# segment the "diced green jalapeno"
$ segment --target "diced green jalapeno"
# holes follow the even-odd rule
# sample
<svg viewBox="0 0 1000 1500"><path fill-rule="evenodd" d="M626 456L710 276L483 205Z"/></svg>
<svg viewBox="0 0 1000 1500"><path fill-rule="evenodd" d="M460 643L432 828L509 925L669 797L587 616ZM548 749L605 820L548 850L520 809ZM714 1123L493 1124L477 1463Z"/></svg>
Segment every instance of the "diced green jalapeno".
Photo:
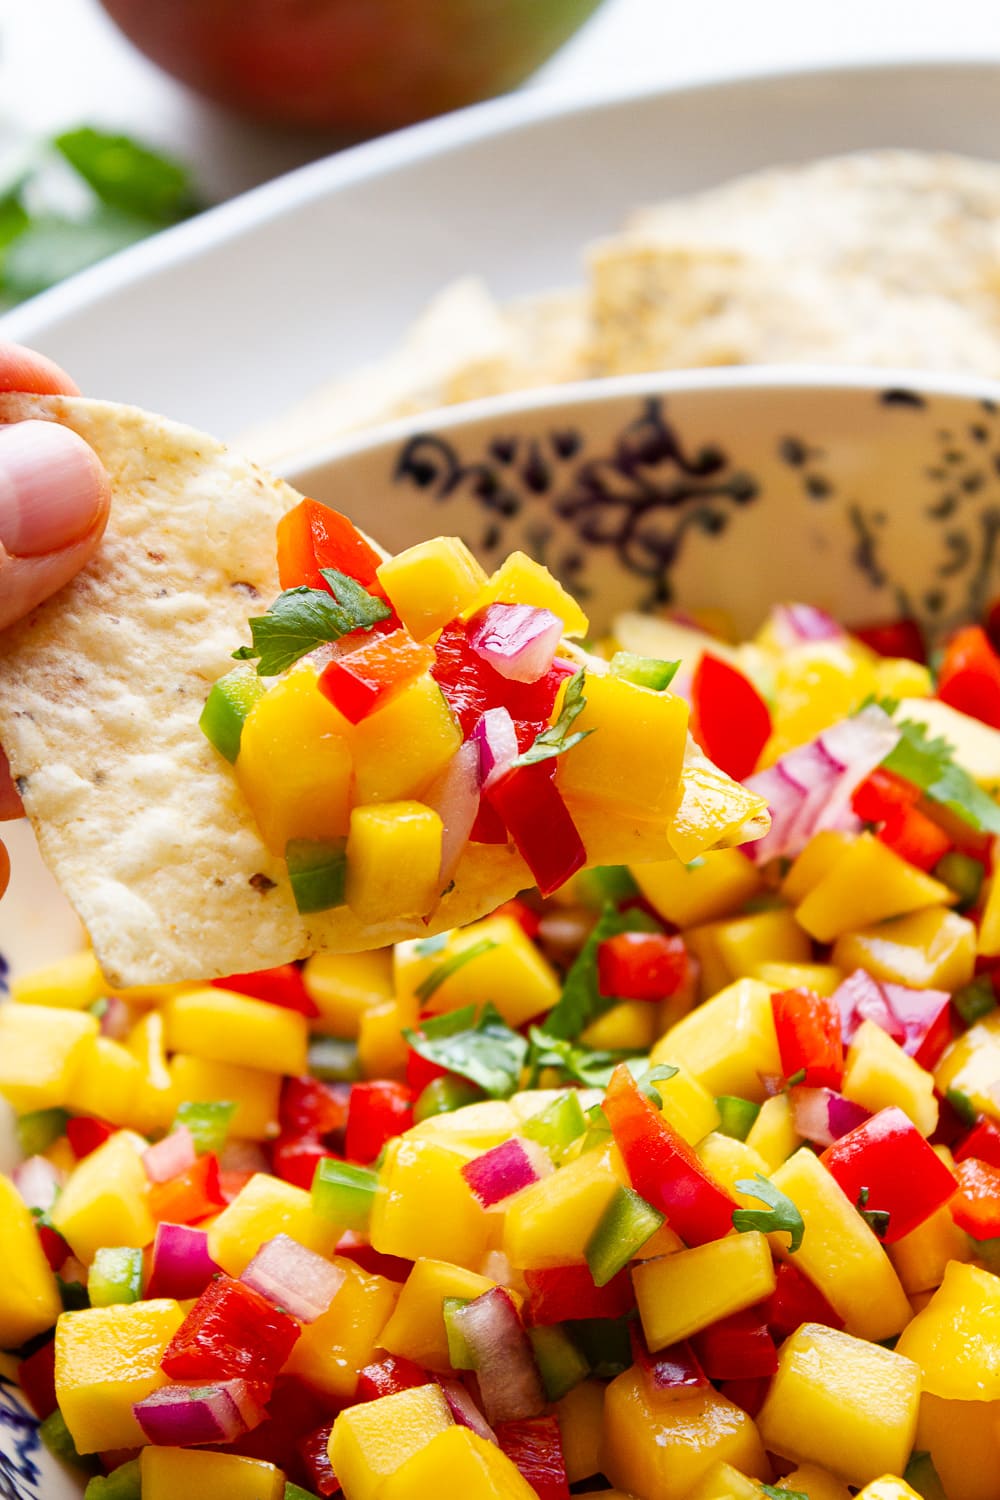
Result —
<svg viewBox="0 0 1000 1500"><path fill-rule="evenodd" d="M241 666L222 677L211 688L199 721L200 728L215 748L232 764L238 757L244 723L254 705L266 690L266 684L251 666Z"/></svg>
<svg viewBox="0 0 1000 1500"><path fill-rule="evenodd" d="M344 904L347 867L345 838L325 840L293 839L286 846L286 857L290 882L298 910L304 914L326 910Z"/></svg>

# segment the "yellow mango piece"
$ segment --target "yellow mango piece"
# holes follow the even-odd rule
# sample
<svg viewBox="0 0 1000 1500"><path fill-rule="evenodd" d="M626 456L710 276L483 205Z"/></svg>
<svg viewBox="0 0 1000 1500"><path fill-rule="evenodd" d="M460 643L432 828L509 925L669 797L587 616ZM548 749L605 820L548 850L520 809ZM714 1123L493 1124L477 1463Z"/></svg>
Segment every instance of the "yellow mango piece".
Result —
<svg viewBox="0 0 1000 1500"><path fill-rule="evenodd" d="M1000 1119L1000 1038L993 1029L980 1021L956 1039L944 1052L935 1070L934 1079L938 1091L943 1095L953 1090L965 1096L976 1113L984 1113L995 1119Z"/></svg>
<svg viewBox="0 0 1000 1500"><path fill-rule="evenodd" d="M873 1113L894 1104L902 1108L923 1135L929 1136L937 1126L939 1112L932 1076L911 1057L875 1022L866 1019L858 1029L847 1052L842 1090L845 1097L866 1107Z"/></svg>
<svg viewBox="0 0 1000 1500"><path fill-rule="evenodd" d="M365 1077L402 1079L405 1075L409 1049L402 1032L404 1027L412 1027L416 1022L416 1017L402 1016L396 1000L376 1004L364 1011L360 1019L358 1034L358 1061Z"/></svg>
<svg viewBox="0 0 1000 1500"><path fill-rule="evenodd" d="M18 1113L25 1113L62 1105L67 1097L75 1073L99 1031L97 1017L85 1012L71 1012L45 1006L19 1004L0 1006L0 1093Z"/></svg>
<svg viewBox="0 0 1000 1500"><path fill-rule="evenodd" d="M136 1101L136 1114L133 1124L142 1134L151 1135L168 1128L176 1111L173 1082L166 1058L163 1016L159 1010L151 1010L136 1023L123 1043L140 1064L142 1079ZM188 1094L181 1097L206 1097Z"/></svg>
<svg viewBox="0 0 1000 1500"><path fill-rule="evenodd" d="M353 1500L376 1500L386 1480L435 1436L454 1425L450 1410L440 1387L431 1383L347 1408L336 1417L329 1445L330 1461L344 1491Z"/></svg>
<svg viewBox="0 0 1000 1500"><path fill-rule="evenodd" d="M763 1300L775 1290L775 1272L767 1237L755 1230L644 1262L633 1269L632 1278L640 1317L648 1346L652 1352L689 1337L722 1318Z"/></svg>
<svg viewBox="0 0 1000 1500"><path fill-rule="evenodd" d="M734 977L718 943L719 923L709 923L701 926L689 928L684 935L687 948L697 962L698 978L697 983L699 999L704 1000L714 996L727 987Z"/></svg>
<svg viewBox="0 0 1000 1500"><path fill-rule="evenodd" d="M231 1123L231 1135L244 1139L263 1141L279 1134L278 1112L282 1077L276 1073L179 1053L171 1059L169 1067L173 1090L173 1111L184 1100L236 1102L237 1107Z"/></svg>
<svg viewBox="0 0 1000 1500"><path fill-rule="evenodd" d="M540 1269L584 1262L586 1246L600 1219L619 1186L629 1184L617 1147L609 1146L587 1152L548 1177L524 1189L509 1200L504 1217L503 1251L516 1269Z"/></svg>
<svg viewBox="0 0 1000 1500"><path fill-rule="evenodd" d="M521 551L515 551L509 555L491 577L477 602L478 607L487 602L520 603L547 609L562 619L566 636L573 637L587 636L590 622L579 605L554 577L548 569Z"/></svg>
<svg viewBox="0 0 1000 1500"><path fill-rule="evenodd" d="M529 1485L509 1458L496 1445L466 1427L454 1425L430 1439L428 1443L410 1456L379 1488L379 1500L427 1500L427 1496L452 1494L466 1500L537 1500L536 1491Z"/></svg>
<svg viewBox="0 0 1000 1500"><path fill-rule="evenodd" d="M897 982L915 988L939 988L955 992L973 977L976 952L976 929L971 921L944 907L932 907L913 914L842 935L833 946L830 961L847 974L862 966L877 980Z"/></svg>
<svg viewBox="0 0 1000 1500"><path fill-rule="evenodd" d="M362 804L403 801L417 797L446 766L463 741L461 730L434 678L427 672L394 695L386 703L351 729L356 776L356 801Z"/></svg>
<svg viewBox="0 0 1000 1500"><path fill-rule="evenodd" d="M762 1493L760 1484L755 1480L741 1473L730 1464L720 1460L712 1465L688 1494L686 1500L760 1500Z"/></svg>
<svg viewBox="0 0 1000 1500"><path fill-rule="evenodd" d="M573 726L576 731L596 731L557 761L556 783L564 795L588 797L600 804L628 810L647 818L657 815L670 816L678 803L689 713L686 701L669 693L646 689L619 677L588 674L585 689L586 705ZM650 755L649 745L655 745L658 753Z"/></svg>
<svg viewBox="0 0 1000 1500"><path fill-rule="evenodd" d="M794 861L779 887L782 897L793 906L797 906L828 873L852 844L855 838L855 834L831 829L815 833Z"/></svg>
<svg viewBox="0 0 1000 1500"><path fill-rule="evenodd" d="M663 918L682 929L712 921L734 914L762 888L762 878L756 865L738 849L726 849L708 852L688 865L675 860L636 866L632 873L643 895Z"/></svg>
<svg viewBox="0 0 1000 1500"><path fill-rule="evenodd" d="M178 1500L178 1496L209 1497L213 1500L281 1500L285 1492L285 1478L281 1470L265 1461L234 1454L165 1447L161 1448L145 1448L140 1456L140 1477L143 1500Z"/></svg>
<svg viewBox="0 0 1000 1500"><path fill-rule="evenodd" d="M440 876L443 824L437 812L416 801L395 801L356 807L352 812L347 844L346 899L351 909L363 922L375 924L402 916L423 916L431 911L439 898L441 883Z"/></svg>
<svg viewBox="0 0 1000 1500"><path fill-rule="evenodd" d="M376 1357L376 1348L381 1346L382 1333L393 1312L399 1293L398 1284L378 1275L370 1275L346 1258L333 1257L333 1263L344 1272L344 1279L329 1308L312 1323L305 1325L283 1369L283 1373L298 1376L334 1400L348 1401L354 1398L359 1372Z"/></svg>
<svg viewBox="0 0 1000 1500"><path fill-rule="evenodd" d="M928 1453L949 1500L995 1500L997 1471L1000 1467L1000 1402L947 1400L924 1392L921 1399L915 1447Z"/></svg>
<svg viewBox="0 0 1000 1500"><path fill-rule="evenodd" d="M210 1256L230 1275L238 1278L264 1243L283 1233L320 1255L331 1255L340 1236L340 1229L313 1213L310 1193L297 1186L262 1172L254 1175L214 1220L208 1228L208 1247Z"/></svg>
<svg viewBox="0 0 1000 1500"><path fill-rule="evenodd" d="M1000 880L994 876L989 879L986 889L986 895L980 920L977 941L977 953L986 957L995 957L1000 955Z"/></svg>
<svg viewBox="0 0 1000 1500"><path fill-rule="evenodd" d="M768 1168L763 1157L747 1143L714 1131L698 1144L697 1154L702 1164L716 1182L722 1186L744 1206L752 1208L761 1207L758 1202L737 1191L735 1185L738 1180L752 1178L756 1172L767 1176Z"/></svg>
<svg viewBox="0 0 1000 1500"><path fill-rule="evenodd" d="M148 1143L141 1137L129 1131L119 1131L79 1162L50 1212L51 1222L81 1261L89 1265L100 1246L143 1248L153 1241L156 1226L148 1206L149 1182L141 1159ZM129 1446L125 1444L106 1444L102 1446Z"/></svg>
<svg viewBox="0 0 1000 1500"><path fill-rule="evenodd" d="M934 690L933 678L928 668L922 664L905 658L882 658L874 664L877 696L881 699L889 698L897 701L912 698L920 700L930 698Z"/></svg>
<svg viewBox="0 0 1000 1500"><path fill-rule="evenodd" d="M954 1262L947 1267L941 1284L926 1306L902 1331L896 1350L916 1362L922 1372L924 1391L949 1400L990 1402L1000 1399L1000 1277L976 1266Z"/></svg>
<svg viewBox="0 0 1000 1500"><path fill-rule="evenodd" d="M786 989L805 988L823 996L831 996L843 981L844 974L832 964L806 963L762 962L754 967L750 976L765 982L774 993Z"/></svg>
<svg viewBox="0 0 1000 1500"><path fill-rule="evenodd" d="M857 836L794 910L800 926L821 942L831 942L842 934L860 929L882 920L930 907L948 905L956 898L949 888L903 859L879 839L866 832Z"/></svg>
<svg viewBox="0 0 1000 1500"><path fill-rule="evenodd" d="M722 922L716 925L716 944L732 979L750 976L758 964L769 959L792 964L806 964L812 959L812 946L806 934L802 931L790 909L777 908Z"/></svg>
<svg viewBox="0 0 1000 1500"><path fill-rule="evenodd" d="M463 541L456 537L437 537L408 548L383 563L377 570L378 579L404 625L417 640L424 640L478 601L487 582L487 575Z"/></svg>
<svg viewBox="0 0 1000 1500"><path fill-rule="evenodd" d="M919 1494L903 1479L890 1475L884 1475L868 1484L858 1493L861 1500L921 1500Z"/></svg>
<svg viewBox="0 0 1000 1500"><path fill-rule="evenodd" d="M0 1282L0 1349L16 1348L50 1328L61 1314L62 1306L55 1278L44 1255L32 1215L11 1180L0 1173L0 1263L3 1267L3 1276Z"/></svg>
<svg viewBox="0 0 1000 1500"><path fill-rule="evenodd" d="M428 1369L449 1373L451 1369L443 1311L444 1298L454 1297L472 1300L497 1285L488 1278L459 1266L440 1261L418 1259L405 1283L394 1312L381 1334L381 1346L390 1352L410 1359Z"/></svg>
<svg viewBox="0 0 1000 1500"><path fill-rule="evenodd" d="M769 987L757 980L739 979L683 1018L651 1051L653 1065L667 1060L683 1066L715 1097L727 1093L761 1102L765 1096L762 1076L782 1074Z"/></svg>
<svg viewBox="0 0 1000 1500"><path fill-rule="evenodd" d="M427 1138L458 1151L478 1154L500 1144L518 1131L520 1120L513 1106L513 1101L495 1100L483 1100L455 1110L432 1116L413 1127L407 1134L415 1138Z"/></svg>
<svg viewBox="0 0 1000 1500"><path fill-rule="evenodd" d="M14 1003L83 1010L108 993L109 989L91 950L85 950L60 959L40 969L13 978L10 987L10 998Z"/></svg>
<svg viewBox="0 0 1000 1500"><path fill-rule="evenodd" d="M914 1362L882 1346L818 1324L803 1324L780 1348L778 1369L757 1420L765 1447L786 1458L820 1465L854 1485L862 1485L887 1472L901 1473L909 1458L916 1431L920 1393L920 1373Z"/></svg>
<svg viewBox="0 0 1000 1500"><path fill-rule="evenodd" d="M740 844L764 832L769 824L766 800L730 778L696 749L689 748L685 756L679 802L668 826L669 842L676 857L686 865L709 851Z"/></svg>
<svg viewBox="0 0 1000 1500"><path fill-rule="evenodd" d="M367 1011L392 999L391 950L381 949L357 954L313 954L302 969L303 986L321 1014L311 1022L313 1030L345 1038L357 1038L362 1018Z"/></svg>
<svg viewBox="0 0 1000 1500"><path fill-rule="evenodd" d="M795 1129L790 1099L787 1093L782 1093L765 1100L756 1119L746 1137L746 1144L760 1155L766 1164L766 1172L772 1172L801 1146L802 1141Z"/></svg>
<svg viewBox="0 0 1000 1500"><path fill-rule="evenodd" d="M781 1479L775 1487L781 1489L807 1494L808 1500L851 1500L851 1492L846 1485L827 1470L815 1464L809 1463L799 1466Z"/></svg>
<svg viewBox="0 0 1000 1500"><path fill-rule="evenodd" d="M807 643L783 652L776 660L773 712L775 749L765 748L765 762L769 763L786 749L811 739L835 722L846 717L867 697L875 691L876 680L871 657L862 657L851 646L835 641Z"/></svg>
<svg viewBox="0 0 1000 1500"><path fill-rule="evenodd" d="M898 717L901 722L908 719L925 725L934 737L944 737L954 749L956 762L982 786L992 792L1000 785L1000 731L954 708L937 698L921 697L907 698L899 704Z"/></svg>
<svg viewBox="0 0 1000 1500"><path fill-rule="evenodd" d="M579 1035L584 1045L599 1049L647 1052L659 1033L656 1006L644 1001L621 1000L592 1022Z"/></svg>
<svg viewBox="0 0 1000 1500"><path fill-rule="evenodd" d="M58 1403L79 1453L143 1447L147 1441L132 1411L133 1405L169 1381L159 1366L164 1351L183 1321L183 1313L178 1303L168 1298L63 1313L57 1325L55 1340L55 1381Z"/></svg>
<svg viewBox="0 0 1000 1500"><path fill-rule="evenodd" d="M459 1171L468 1156L432 1141L407 1135L389 1142L374 1203L370 1227L370 1242L381 1252L416 1259L420 1257L442 1260L466 1267L477 1267L489 1244L490 1222Z"/></svg>
<svg viewBox="0 0 1000 1500"><path fill-rule="evenodd" d="M746 1475L766 1479L771 1472L753 1419L713 1389L678 1401L648 1385L635 1365L610 1383L605 1396L605 1423L602 1470L615 1486L639 1496L686 1496L713 1465L722 1460Z"/></svg>
<svg viewBox="0 0 1000 1500"><path fill-rule="evenodd" d="M911 1300L916 1294L933 1291L940 1285L950 1261L966 1262L972 1258L972 1247L968 1236L955 1223L946 1203L940 1207L926 1220L887 1248L890 1258L904 1289Z"/></svg>
<svg viewBox="0 0 1000 1500"><path fill-rule="evenodd" d="M788 1251L788 1234L776 1233L770 1237L775 1255L790 1260L817 1285L854 1335L878 1341L899 1333L910 1319L910 1306L883 1246L834 1179L809 1148L802 1147L770 1176L773 1183L797 1205L805 1227L801 1246L793 1258Z"/></svg>
<svg viewBox="0 0 1000 1500"><path fill-rule="evenodd" d="M167 1049L172 1052L182 1052L209 1060L284 1074L301 1075L307 1071L308 1028L305 1016L280 1006L215 987L206 987L171 996L163 1008Z"/></svg>
<svg viewBox="0 0 1000 1500"><path fill-rule="evenodd" d="M436 1014L491 1000L510 1027L517 1027L555 1006L561 991L560 978L514 918L508 915L494 915L450 932L445 946L432 954L420 954L418 942L398 943L393 967L397 995L416 997L417 989L441 966L473 948L483 948L437 985L420 1006Z"/></svg>
<svg viewBox="0 0 1000 1500"><path fill-rule="evenodd" d="M719 1126L720 1118L714 1097L683 1065L672 1063L679 1071L672 1077L658 1082L656 1086L662 1101L661 1113L689 1144L695 1145ZM662 1050L662 1061L667 1061L669 1049L665 1044Z"/></svg>
<svg viewBox="0 0 1000 1500"><path fill-rule="evenodd" d="M311 666L303 664L278 681L254 705L244 723L235 770L240 787L271 852L283 856L288 841L295 838L321 839L342 837L347 831L351 797L352 761L348 737L352 727L319 690L317 673Z"/></svg>
<svg viewBox="0 0 1000 1500"><path fill-rule="evenodd" d="M142 1123L143 1113L142 1095L145 1083L142 1066L133 1054L119 1042L98 1035L81 1055L80 1064L72 1076L65 1100L65 1106L73 1112L91 1114L119 1126L136 1126Z"/></svg>
<svg viewBox="0 0 1000 1500"><path fill-rule="evenodd" d="M605 1385L602 1381L587 1379L578 1384L555 1404L568 1483L574 1484L600 1472Z"/></svg>

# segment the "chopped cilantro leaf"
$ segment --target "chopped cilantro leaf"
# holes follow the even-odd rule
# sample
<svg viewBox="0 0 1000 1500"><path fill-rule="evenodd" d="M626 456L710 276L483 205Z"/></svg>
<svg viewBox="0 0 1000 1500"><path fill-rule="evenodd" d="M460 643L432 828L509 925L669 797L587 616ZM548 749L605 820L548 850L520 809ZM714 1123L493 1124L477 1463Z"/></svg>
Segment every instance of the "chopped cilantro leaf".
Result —
<svg viewBox="0 0 1000 1500"><path fill-rule="evenodd" d="M792 1254L798 1250L804 1237L805 1227L801 1214L794 1202L780 1191L762 1173L756 1173L753 1179L740 1179L734 1184L738 1190L767 1205L766 1209L758 1210L739 1208L733 1212L732 1220L734 1228L739 1232L758 1230L764 1233L785 1232L790 1236L789 1250Z"/></svg>
<svg viewBox="0 0 1000 1500"><path fill-rule="evenodd" d="M866 1186L862 1186L859 1192L856 1207L862 1217L878 1238L883 1239L889 1228L890 1212L886 1210L870 1210L867 1206L870 1196L870 1189Z"/></svg>
<svg viewBox="0 0 1000 1500"><path fill-rule="evenodd" d="M531 1045L529 1064L532 1070L529 1087L536 1086L538 1075L543 1068L557 1068L566 1075L567 1080L584 1086L606 1088L615 1067L630 1054L624 1052L594 1049L551 1034L544 1029L532 1027L529 1034Z"/></svg>
<svg viewBox="0 0 1000 1500"><path fill-rule="evenodd" d="M573 723L585 707L586 700L583 695L585 672L580 669L569 681L566 687L561 712L556 722L539 733L531 746L511 763L511 768L531 765L563 754L585 739L593 730L570 732Z"/></svg>
<svg viewBox="0 0 1000 1500"><path fill-rule="evenodd" d="M676 1066L665 1064L660 1064L648 1070L637 1080L641 1091L654 1105L657 1110L662 1110L663 1104L661 1093L653 1086L658 1082L666 1081L677 1075L679 1070Z"/></svg>
<svg viewBox="0 0 1000 1500"><path fill-rule="evenodd" d="M911 720L905 720L897 725L901 732L901 739L882 763L882 767L917 786L929 800L938 803L977 832L1000 833L1000 807L954 760L954 747L943 737L931 737L926 726Z"/></svg>
<svg viewBox="0 0 1000 1500"><path fill-rule="evenodd" d="M487 1003L477 1019L474 1005L424 1021L419 1031L405 1030L403 1034L408 1043L419 1055L476 1084L493 1098L505 1098L517 1090L528 1049L528 1040L507 1026L492 1004Z"/></svg>
<svg viewBox="0 0 1000 1500"><path fill-rule="evenodd" d="M471 961L500 946L494 939L483 938L449 957L436 966L416 988L416 995L423 1005L448 978Z"/></svg>
<svg viewBox="0 0 1000 1500"><path fill-rule="evenodd" d="M763 1494L773 1500L809 1500L809 1496L805 1492L763 1484L760 1487Z"/></svg>
<svg viewBox="0 0 1000 1500"><path fill-rule="evenodd" d="M600 943L607 938L631 931L660 931L660 927L641 907L620 911L609 904L604 909L566 976L560 998L546 1020L545 1029L550 1036L569 1038L577 1037L587 1024L616 1003L615 998L602 996L598 987L597 954Z"/></svg>
<svg viewBox="0 0 1000 1500"><path fill-rule="evenodd" d="M277 676L321 643L336 641L357 629L368 629L390 615L389 606L366 591L354 580L335 570L322 568L321 573L334 592L302 586L284 591L275 601L265 615L251 618L249 622L253 641L252 647L242 647L232 653L238 661L259 658L257 668L259 676Z"/></svg>

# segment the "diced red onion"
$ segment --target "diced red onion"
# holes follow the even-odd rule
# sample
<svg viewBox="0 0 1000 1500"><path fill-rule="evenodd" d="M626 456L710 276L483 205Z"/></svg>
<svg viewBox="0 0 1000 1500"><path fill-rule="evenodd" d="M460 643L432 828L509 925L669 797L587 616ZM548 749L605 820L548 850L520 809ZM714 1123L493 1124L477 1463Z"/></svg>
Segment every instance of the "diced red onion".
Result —
<svg viewBox="0 0 1000 1500"><path fill-rule="evenodd" d="M872 1021L888 1034L908 1055L915 1057L927 1068L932 1067L949 1039L948 1013L950 995L942 990L922 990L892 982L880 982L863 969L858 969L844 979L833 996L840 1009L843 1040L848 1046L864 1020Z"/></svg>
<svg viewBox="0 0 1000 1500"><path fill-rule="evenodd" d="M852 1131L871 1117L871 1111L855 1101L849 1100L839 1093L834 1092L828 1102L829 1123L832 1136L836 1140Z"/></svg>
<svg viewBox="0 0 1000 1500"><path fill-rule="evenodd" d="M480 793L480 748L471 738L462 744L443 770L421 797L423 803L438 813L443 825L439 879L442 890L450 882L466 846L479 809Z"/></svg>
<svg viewBox="0 0 1000 1500"><path fill-rule="evenodd" d="M102 1036L119 1041L123 1040L131 1030L133 1022L133 1015L127 1003L118 996L108 996L106 1000L105 1007L100 1019L100 1032Z"/></svg>
<svg viewBox="0 0 1000 1500"><path fill-rule="evenodd" d="M667 1347L654 1354L650 1353L640 1328L633 1323L630 1331L633 1359L642 1371L648 1383L659 1392L664 1392L670 1399L681 1399L708 1387L709 1382L691 1345L686 1340Z"/></svg>
<svg viewBox="0 0 1000 1500"><path fill-rule="evenodd" d="M345 1279L345 1271L322 1256L306 1248L286 1234L280 1234L262 1246L239 1279L302 1322L313 1322L326 1311Z"/></svg>
<svg viewBox="0 0 1000 1500"><path fill-rule="evenodd" d="M133 1405L133 1413L147 1439L153 1444L181 1447L230 1442L256 1427L266 1416L265 1408L257 1398L250 1383L242 1379L233 1379L206 1386L165 1385Z"/></svg>
<svg viewBox="0 0 1000 1500"><path fill-rule="evenodd" d="M194 1139L188 1127L181 1125L144 1152L142 1157L147 1176L152 1182L162 1183L170 1180L194 1165L197 1155Z"/></svg>
<svg viewBox="0 0 1000 1500"><path fill-rule="evenodd" d="M828 1088L796 1086L789 1091L794 1129L798 1135L816 1145L826 1147L870 1117L870 1112L862 1106L846 1099L840 1094Z"/></svg>
<svg viewBox="0 0 1000 1500"><path fill-rule="evenodd" d="M503 707L496 707L488 710L481 716L473 730L470 740L478 747L480 787L487 789L504 774L518 754L518 744L515 726L509 711Z"/></svg>
<svg viewBox="0 0 1000 1500"><path fill-rule="evenodd" d="M57 1168L44 1156L36 1155L28 1158L13 1168L12 1177L15 1186L24 1203L31 1209L47 1211L53 1206L62 1184L62 1177Z"/></svg>
<svg viewBox="0 0 1000 1500"><path fill-rule="evenodd" d="M458 1380L439 1377L438 1381L456 1424L467 1427L488 1441L497 1444L497 1439L495 1434L470 1394Z"/></svg>
<svg viewBox="0 0 1000 1500"><path fill-rule="evenodd" d="M470 1352L477 1377L486 1418L491 1425L531 1417L542 1413L546 1404L544 1389L529 1340L512 1299L504 1289L495 1286L455 1311L453 1316Z"/></svg>
<svg viewBox="0 0 1000 1500"><path fill-rule="evenodd" d="M207 1230L162 1221L157 1227L151 1254L150 1273L145 1296L149 1298L167 1297L182 1300L200 1296L211 1280L221 1269L209 1254Z"/></svg>
<svg viewBox="0 0 1000 1500"><path fill-rule="evenodd" d="M808 604L794 603L775 605L771 611L770 622L772 634L779 645L785 649L804 643L844 639L845 632L835 619L824 611Z"/></svg>
<svg viewBox="0 0 1000 1500"><path fill-rule="evenodd" d="M487 606L469 621L468 640L471 648L505 678L524 683L534 683L550 669L562 635L563 625L559 617L549 610L528 605L497 603Z"/></svg>
<svg viewBox="0 0 1000 1500"><path fill-rule="evenodd" d="M551 1160L539 1143L512 1137L506 1141L464 1164L461 1169L462 1176L484 1207L491 1207L549 1174L553 1170Z"/></svg>
<svg viewBox="0 0 1000 1500"><path fill-rule="evenodd" d="M219 1155L219 1166L222 1171L253 1172L270 1172L270 1165L267 1155L257 1142L238 1138L226 1140Z"/></svg>

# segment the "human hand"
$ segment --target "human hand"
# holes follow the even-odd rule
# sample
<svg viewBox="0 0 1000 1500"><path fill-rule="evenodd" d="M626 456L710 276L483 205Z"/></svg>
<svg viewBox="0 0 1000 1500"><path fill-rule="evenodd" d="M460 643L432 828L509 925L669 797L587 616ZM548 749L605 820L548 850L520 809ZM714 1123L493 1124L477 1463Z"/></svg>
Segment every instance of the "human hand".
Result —
<svg viewBox="0 0 1000 1500"><path fill-rule="evenodd" d="M0 629L14 623L70 580L93 555L106 525L110 495L107 477L96 455L75 433L56 423L28 421L0 428ZM60 368L40 355L14 344L0 342L0 390L41 394L78 394L78 388ZM21 816L22 807L0 747L0 821ZM0 841L0 896L6 888L9 877L9 857Z"/></svg>

